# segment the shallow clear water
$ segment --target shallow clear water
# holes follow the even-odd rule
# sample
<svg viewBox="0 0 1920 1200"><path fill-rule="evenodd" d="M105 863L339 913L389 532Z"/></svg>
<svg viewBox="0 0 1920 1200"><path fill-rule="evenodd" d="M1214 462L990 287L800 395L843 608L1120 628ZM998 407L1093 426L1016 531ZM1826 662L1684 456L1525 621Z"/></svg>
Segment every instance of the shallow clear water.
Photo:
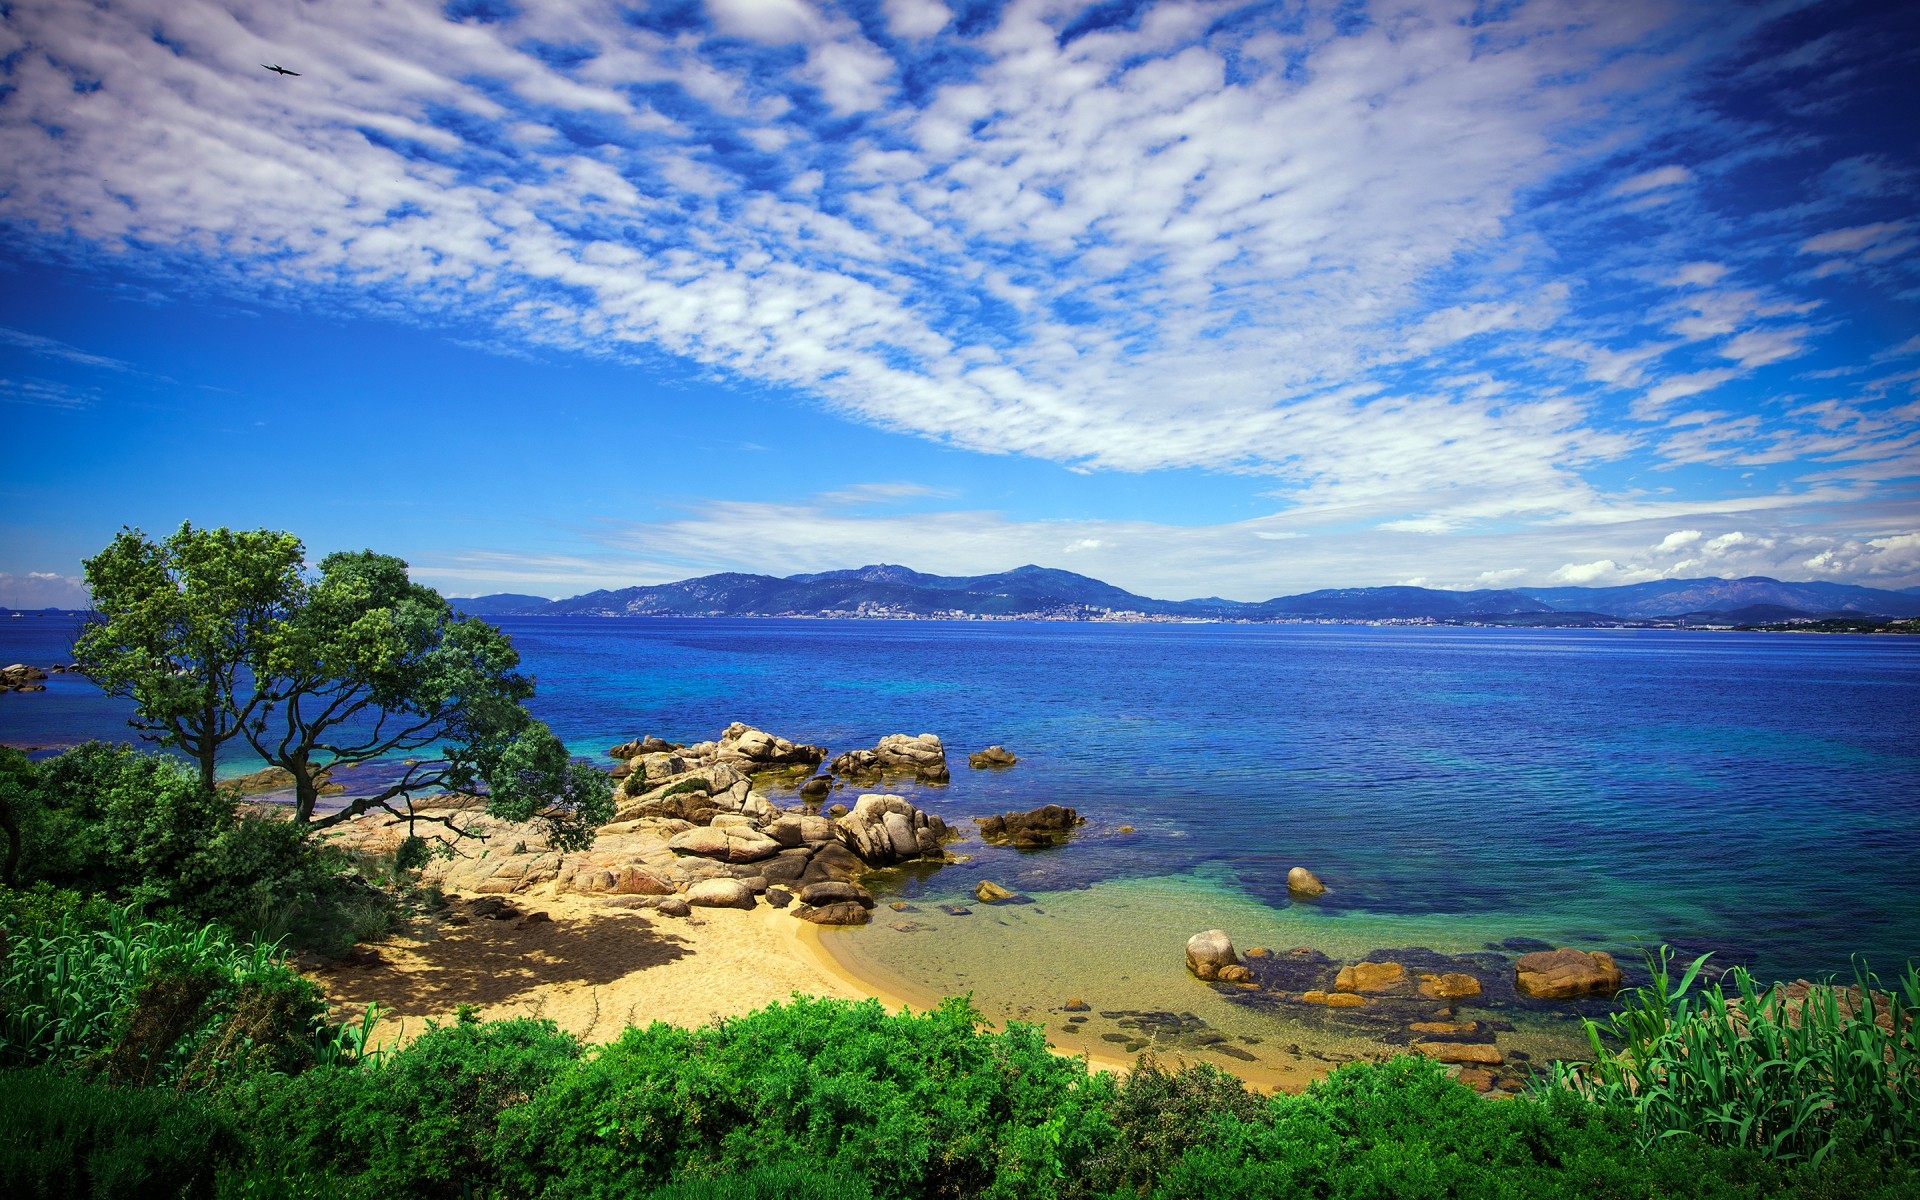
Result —
<svg viewBox="0 0 1920 1200"><path fill-rule="evenodd" d="M1016 955L1030 964L1050 940L1083 957L1081 942L1103 923L1100 884L1155 897L1152 937L1100 939L1102 961L1136 957L1141 974L1179 961L1168 930L1207 928L1213 897L1227 897L1246 928L1270 916L1272 931L1234 937L1350 949L1415 945L1465 950L1515 934L1620 951L1666 942L1784 976L1848 970L1852 953L1888 968L1920 951L1920 639L1653 631L1481 630L1452 628L560 618L504 620L541 688L534 708L584 754L646 732L692 742L737 719L840 751L898 731L940 733L956 766L948 788L897 787L967 829L971 817L1055 801L1088 817L1086 833L1065 849L1034 854L964 843L971 862L897 885L934 900L962 896L983 875L1035 897L1047 913ZM77 678L55 677L46 694L0 696L0 740L41 745L126 735L123 709ZM857 955L907 976L973 960L986 933L899 934L880 925L857 936ZM63 659L64 623L26 617L0 623L0 662ZM1284 874L1294 864L1311 866L1334 890L1314 906L1289 904ZM963 753L997 741L1018 752L1022 762L1007 772L968 771Z"/></svg>

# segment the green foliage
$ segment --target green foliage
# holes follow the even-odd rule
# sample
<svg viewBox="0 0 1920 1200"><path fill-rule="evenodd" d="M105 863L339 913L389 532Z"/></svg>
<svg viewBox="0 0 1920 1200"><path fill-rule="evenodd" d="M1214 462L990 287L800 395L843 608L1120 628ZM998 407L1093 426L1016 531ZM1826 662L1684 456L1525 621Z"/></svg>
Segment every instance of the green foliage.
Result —
<svg viewBox="0 0 1920 1200"><path fill-rule="evenodd" d="M1048 1196L1109 1129L1097 1106L1105 1084L1090 1084L1082 1064L1049 1053L1038 1028L1015 1025L999 1035L978 1032L979 1014L957 999L923 1016L889 1015L876 1003L795 997L792 1001L695 1031L661 1025L631 1030L501 1120L511 1190L531 1196L628 1197L682 1176L715 1176L780 1162L809 1161L834 1174L868 1179L876 1196Z"/></svg>
<svg viewBox="0 0 1920 1200"><path fill-rule="evenodd" d="M1115 1092L1105 1109L1118 1134L1088 1164L1089 1185L1097 1192L1139 1193L1189 1150L1212 1136L1215 1117L1230 1117L1246 1123L1261 1119L1267 1104L1235 1077L1206 1064L1193 1064L1171 1072L1152 1059L1144 1056Z"/></svg>
<svg viewBox="0 0 1920 1200"><path fill-rule="evenodd" d="M371 1194L450 1198L495 1186L499 1175L496 1126L503 1111L525 1102L580 1055L579 1043L549 1022L517 1019L483 1024L469 1020L433 1028L376 1064L322 1068L294 1077L280 1076L252 1079L232 1097L251 1127L269 1131L259 1151L291 1170L322 1177L351 1178Z"/></svg>
<svg viewBox="0 0 1920 1200"><path fill-rule="evenodd" d="M254 1071L298 1071L323 1060L349 1056L359 1048L354 1035L328 1026L320 991L285 965L271 946L239 944L222 927L140 920L131 908L113 913L106 928L92 928L70 916L53 925L7 929L7 955L0 979L0 1065L55 1065L96 1070L136 1083L211 1082Z"/></svg>
<svg viewBox="0 0 1920 1200"><path fill-rule="evenodd" d="M873 1193L864 1177L824 1172L811 1163L784 1162L751 1168L743 1172L710 1177L693 1176L679 1180L647 1195L644 1200L871 1200Z"/></svg>
<svg viewBox="0 0 1920 1200"><path fill-rule="evenodd" d="M64 1200L77 1196L102 1200L212 1197L220 1167L237 1155L241 1145L230 1123L201 1097L156 1088L107 1086L44 1068L0 1070L0 1193L16 1200Z"/></svg>
<svg viewBox="0 0 1920 1200"><path fill-rule="evenodd" d="M30 768L21 779L30 799L23 834L29 850L22 879L199 920L218 920L245 931L272 936L294 934L303 945L333 945L347 940L351 884L341 876L342 856L308 837L307 831L287 821L236 806L230 798L205 790L198 779L173 758L103 743L86 743Z"/></svg>
<svg viewBox="0 0 1920 1200"><path fill-rule="evenodd" d="M111 544L83 564L93 608L74 645L75 657L87 675L110 694L134 700L136 725L151 739L183 751L198 763L202 790L213 791L215 762L220 746L239 735L265 700L246 669L267 630L283 615L299 587L304 548L291 534L268 531L197 530L187 524L157 544L137 529L123 529Z"/></svg>
<svg viewBox="0 0 1920 1200"><path fill-rule="evenodd" d="M1818 1165L1838 1149L1848 1146L1910 1160L1920 1159L1920 974L1911 964L1892 994L1877 992L1878 981L1862 968L1853 991L1860 1009L1841 1002L1848 991L1828 984L1815 988L1801 1005L1789 1006L1785 989L1760 990L1746 970L1735 967L1719 983L1696 989L1707 956L1695 960L1674 980L1669 949L1650 961L1651 983L1626 994L1624 1008L1604 1023L1586 1023L1595 1058L1593 1064L1559 1070L1555 1082L1605 1107L1631 1114L1646 1138L1698 1137L1712 1143L1749 1148L1773 1160ZM1602 1034L1617 1040L1622 1049L1609 1053Z"/></svg>

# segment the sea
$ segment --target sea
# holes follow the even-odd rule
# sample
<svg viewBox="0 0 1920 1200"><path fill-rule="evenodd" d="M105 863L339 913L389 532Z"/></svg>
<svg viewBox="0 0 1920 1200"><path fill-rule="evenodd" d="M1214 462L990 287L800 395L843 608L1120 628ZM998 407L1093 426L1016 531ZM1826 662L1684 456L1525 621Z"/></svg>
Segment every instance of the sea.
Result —
<svg viewBox="0 0 1920 1200"><path fill-rule="evenodd" d="M1185 937L1211 927L1295 961L1454 961L1488 974L1522 951L1547 945L1609 950L1639 979L1658 948L1769 979L1897 972L1920 959L1920 638L1873 635L1391 626L567 617L501 619L539 688L531 708L583 756L645 734L691 743L739 721L838 753L898 732L939 734L953 766L949 785L887 785L968 832L975 817L1052 803L1074 807L1087 822L1065 847L1035 852L987 845L973 835L951 847L961 863L880 875L881 921L824 938L846 967L920 1003L964 993L989 1016L1025 1018L1126 1049L1193 1016L1259 1056L1279 1042L1359 1056L1379 1029L1340 1028L1341 1014L1278 1007L1194 982L1182 969ZM127 708L76 675L53 675L46 693L0 695L0 742L48 751L89 738L128 739ZM0 662L50 663L69 658L70 618L0 620ZM1498 1016L1560 1048L1592 1006L1521 1007ZM1312 902L1290 899L1285 878L1294 865L1312 869L1330 890ZM967 752L1003 744L1020 758L1006 770L970 770ZM1014 890L1029 902L988 907L972 900L981 878ZM1057 1014L1071 998L1100 1013L1068 1029Z"/></svg>

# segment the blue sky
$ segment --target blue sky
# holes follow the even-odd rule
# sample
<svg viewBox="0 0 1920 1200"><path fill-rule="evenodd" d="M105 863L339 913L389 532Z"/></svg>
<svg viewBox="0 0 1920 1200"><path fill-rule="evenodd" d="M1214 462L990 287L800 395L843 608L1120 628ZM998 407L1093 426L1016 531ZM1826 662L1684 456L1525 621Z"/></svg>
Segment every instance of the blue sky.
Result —
<svg viewBox="0 0 1920 1200"><path fill-rule="evenodd" d="M1146 3L734 0L676 3L336 0L326 3L10 0L0 6L0 416L10 454L0 493L0 604L76 603L79 563L125 523L161 532L182 522L290 528L314 550L377 547L452 595L507 590L556 595L731 569L785 574L887 560L946 574L1050 564L1159 596L1262 597L1340 585L1504 586L1746 574L1920 585L1920 145L1920 23L1909 6L1832 3Z"/></svg>

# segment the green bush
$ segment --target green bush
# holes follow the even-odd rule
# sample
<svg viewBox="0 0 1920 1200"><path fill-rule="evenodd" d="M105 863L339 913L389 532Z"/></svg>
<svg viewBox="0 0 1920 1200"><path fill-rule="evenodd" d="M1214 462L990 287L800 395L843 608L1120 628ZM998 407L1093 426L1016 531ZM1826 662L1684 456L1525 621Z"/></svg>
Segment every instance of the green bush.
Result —
<svg viewBox="0 0 1920 1200"><path fill-rule="evenodd" d="M647 1195L644 1200L870 1200L873 1194L864 1177L830 1174L809 1163L780 1163L750 1169L742 1173L711 1177L690 1177L679 1180Z"/></svg>
<svg viewBox="0 0 1920 1200"><path fill-rule="evenodd" d="M245 1124L264 1133L258 1153L289 1170L320 1178L351 1178L373 1196L459 1197L468 1191L492 1191L500 1175L497 1125L503 1111L522 1104L580 1057L579 1042L549 1022L519 1018L486 1023L464 1019L450 1026L433 1027L403 1047L363 1064L320 1068L295 1077L271 1076L248 1080L228 1098Z"/></svg>
<svg viewBox="0 0 1920 1200"><path fill-rule="evenodd" d="M218 1171L237 1154L241 1145L232 1127L214 1108L195 1095L152 1088L115 1086L42 1068L0 1070L0 1193L15 1200L66 1200L75 1196L107 1200L213 1196Z"/></svg>
<svg viewBox="0 0 1920 1200"><path fill-rule="evenodd" d="M510 1190L519 1195L625 1198L686 1176L719 1176L783 1162L811 1161L835 1176L867 1178L876 1196L1050 1196L1113 1131L1099 1109L1111 1088L1106 1076L1089 1080L1082 1063L1052 1055L1036 1027L1013 1025L1004 1033L979 1033L980 1016L963 1000L949 1000L925 1016L888 1015L879 1004L797 997L790 1002L694 1031L659 1024L629 1031L500 1120Z"/></svg>

